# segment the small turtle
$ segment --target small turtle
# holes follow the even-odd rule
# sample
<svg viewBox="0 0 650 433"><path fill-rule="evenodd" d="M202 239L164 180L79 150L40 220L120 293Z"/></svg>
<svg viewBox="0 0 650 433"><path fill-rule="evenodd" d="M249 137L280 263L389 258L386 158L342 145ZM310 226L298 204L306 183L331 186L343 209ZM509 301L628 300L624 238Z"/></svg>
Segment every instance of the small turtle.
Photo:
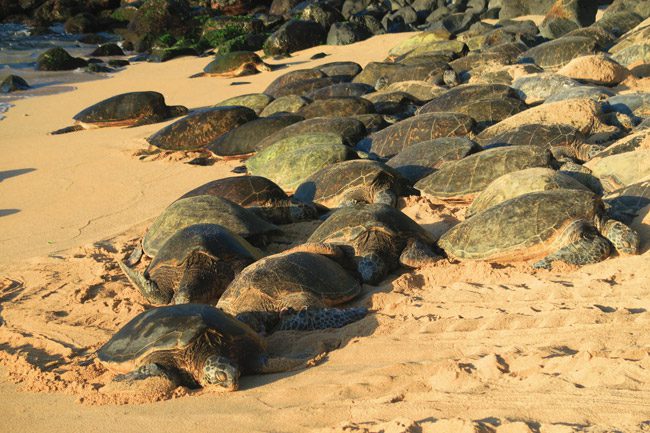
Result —
<svg viewBox="0 0 650 433"><path fill-rule="evenodd" d="M547 70L556 70L567 64L574 58L585 55L594 54L598 51L598 46L596 41L592 38L581 36L567 36L546 42L529 49L520 55L520 62L532 62Z"/></svg>
<svg viewBox="0 0 650 433"><path fill-rule="evenodd" d="M306 244L284 252L268 256L245 268L228 287L217 304L218 308L244 322L257 331L263 333L288 329L306 330L341 327L364 317L367 312L367 308L330 308L344 303L361 294L361 286L358 281L348 274L335 260L341 260L343 254L337 247L324 244Z"/></svg>
<svg viewBox="0 0 650 433"><path fill-rule="evenodd" d="M178 384L190 387L216 385L233 391L238 389L240 374L257 374L287 371L307 367L311 360L280 358L268 358L265 341L246 325L211 306L200 304L184 304L154 308L141 313L126 324L98 350L97 357L104 366L120 375L116 376L115 381L132 382L154 376L163 376Z"/></svg>
<svg viewBox="0 0 650 433"><path fill-rule="evenodd" d="M550 151L534 146L512 146L478 152L460 160L447 163L437 171L417 182L414 186L423 193L437 198L460 198L473 195L483 190L494 180L507 173L532 167L549 167L551 160Z"/></svg>
<svg viewBox="0 0 650 433"><path fill-rule="evenodd" d="M404 178L396 171L380 162L367 160L350 160L328 166L308 177L295 191L294 198L306 203L316 203L331 209L358 203L382 203L392 206L396 205L398 196L415 194Z"/></svg>
<svg viewBox="0 0 650 433"><path fill-rule="evenodd" d="M608 218L601 200L590 191L558 189L556 190L528 193L506 201L474 216L457 225L442 236L438 243L449 256L463 260L479 260L505 262L536 259L535 268L550 268L552 262L558 260L572 264L581 265L602 261L610 255L612 244L620 254L639 254L639 236L623 223Z"/></svg>
<svg viewBox="0 0 650 433"><path fill-rule="evenodd" d="M474 142L465 137L445 137L413 144L403 150L386 162L388 166L395 168L398 172L412 183L414 183L430 174L441 167L446 162L459 160L473 153L477 152L482 149Z"/></svg>
<svg viewBox="0 0 650 433"><path fill-rule="evenodd" d="M157 254L143 274L120 262L120 267L132 283L150 303L165 304L200 303L215 304L227 286L242 269L262 257L262 253L242 238L223 227L215 224L196 224L181 229L168 239L160 248Z"/></svg>
<svg viewBox="0 0 650 433"><path fill-rule="evenodd" d="M428 113L414 116L408 119L399 122L373 134L362 140L357 145L357 149L385 158L392 157L412 144L437 138L452 136L463 136L469 134L475 125L474 119L464 114L456 113Z"/></svg>
<svg viewBox="0 0 650 433"><path fill-rule="evenodd" d="M163 94L156 92L148 91L130 92L114 96L99 102L83 110L74 116L75 124L50 133L53 134L62 134L86 129L117 126L138 126L156 123L187 114L189 110L183 106L166 106Z"/></svg>
<svg viewBox="0 0 650 433"><path fill-rule="evenodd" d="M293 114L288 114L256 119L239 126L232 130L225 133L207 145L207 149L217 156L225 158L241 158L253 155L256 151L257 143L288 126L304 120L304 116Z"/></svg>
<svg viewBox="0 0 650 433"><path fill-rule="evenodd" d="M222 135L245 123L257 118L255 112L249 108L238 106L223 106L197 111L163 128L146 139L150 144L164 150L174 150L189 151L202 149Z"/></svg>
<svg viewBox="0 0 650 433"><path fill-rule="evenodd" d="M310 243L324 242L337 245L341 248L363 281L370 284L376 284L385 278L388 273L398 268L400 264L414 269L434 261L438 258L431 248L436 240L416 223L400 211L384 204L359 204L337 210L320 225L308 239Z"/></svg>
<svg viewBox="0 0 650 433"><path fill-rule="evenodd" d="M318 218L319 210L314 205L291 200L280 187L269 179L258 176L237 176L224 178L209 182L190 191L182 196L181 199L200 195L214 195L231 201L254 212L262 218L275 224L285 224Z"/></svg>
<svg viewBox="0 0 650 433"><path fill-rule="evenodd" d="M339 135L331 133L312 133L292 136L274 143L260 151L253 157L247 160L246 165L250 174L259 175L269 178L285 190L289 192L293 191L310 176L321 169L332 164L350 159L356 159L357 155L352 148L344 144L342 139Z"/></svg>
<svg viewBox="0 0 650 433"><path fill-rule="evenodd" d="M574 189L588 191L590 190L578 181L568 175L549 168L539 167L534 167L505 174L492 182L474 199L466 212L466 218L470 217L507 200L530 192L543 191L558 189Z"/></svg>
<svg viewBox="0 0 650 433"><path fill-rule="evenodd" d="M263 243L266 235L280 231L276 226L262 219L252 212L226 199L210 195L199 195L177 200L165 209L154 221L148 229L142 240L141 247L136 248L127 261L128 266L132 266L137 263L143 253L150 257L155 257L163 245L178 231L195 224L216 224L224 227L239 236L253 243Z"/></svg>
<svg viewBox="0 0 650 433"><path fill-rule="evenodd" d="M231 78L255 74L264 71L273 71L272 66L264 62L256 53L247 51L234 51L227 53L221 53L216 55L213 61L206 65L203 73L198 73L189 78L195 78L205 76L209 76L227 78Z"/></svg>

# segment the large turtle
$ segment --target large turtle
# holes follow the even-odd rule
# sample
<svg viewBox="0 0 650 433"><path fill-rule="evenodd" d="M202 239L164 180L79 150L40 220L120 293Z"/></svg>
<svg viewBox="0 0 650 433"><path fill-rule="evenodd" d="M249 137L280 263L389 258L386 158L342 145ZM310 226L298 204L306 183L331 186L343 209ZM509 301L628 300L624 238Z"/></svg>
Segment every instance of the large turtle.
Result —
<svg viewBox="0 0 650 433"><path fill-rule="evenodd" d="M578 265L600 262L610 255L612 244L620 254L638 254L639 236L623 223L608 218L601 200L590 191L559 189L554 190L528 193L506 201L474 216L457 225L442 236L438 243L450 257L460 259L504 262L536 259L535 268L550 268L552 262L557 260Z"/></svg>
<svg viewBox="0 0 650 433"><path fill-rule="evenodd" d="M374 113L375 109L373 103L363 98L350 96L348 97L335 97L324 99L319 99L301 108L297 113L307 119L321 117L345 117L355 115Z"/></svg>
<svg viewBox="0 0 650 433"><path fill-rule="evenodd" d="M203 73L195 74L191 78L206 76L210 76L226 78L231 78L255 74L264 71L272 71L273 69L271 65L265 63L256 53L247 51L233 51L231 52L217 54L214 59L204 68Z"/></svg>
<svg viewBox="0 0 650 433"><path fill-rule="evenodd" d="M325 242L340 246L362 280L367 283L374 284L378 283L390 272L402 265L415 268L420 267L437 259L431 248L436 240L411 219L400 211L384 204L359 204L353 206L341 208L328 217L326 221L318 227L310 237L307 242Z"/></svg>
<svg viewBox="0 0 650 433"><path fill-rule="evenodd" d="M247 161L246 165L250 174L259 175L269 178L285 190L289 192L293 191L310 176L319 170L329 165L345 160L358 158L356 152L344 144L342 138L338 135L330 133L311 133L292 136L279 141L265 148Z"/></svg>
<svg viewBox="0 0 650 433"><path fill-rule="evenodd" d="M549 125L541 124L526 124L502 132L483 140L478 136L477 140L484 149L489 149L506 146L531 145L550 150L554 157L559 160L572 160L587 161L599 152L603 150L602 146L587 143L586 138L581 132L569 125L553 124Z"/></svg>
<svg viewBox="0 0 650 433"><path fill-rule="evenodd" d="M391 157L412 144L437 138L452 136L463 136L469 134L475 125L474 119L464 114L456 113L429 113L415 116L399 122L380 131L374 133L359 142L356 147L365 152L371 153L383 158Z"/></svg>
<svg viewBox="0 0 650 433"><path fill-rule="evenodd" d="M422 193L435 197L444 198L460 198L478 193L487 187L490 182L507 173L532 167L549 167L551 160L550 151L534 146L512 146L478 152L460 160L447 163L437 171L422 179L415 184L415 188L419 189Z"/></svg>
<svg viewBox="0 0 650 433"><path fill-rule="evenodd" d="M144 273L140 273L120 261L119 265L131 282L149 302L156 304L206 303L215 304L227 286L243 268L262 257L262 253L242 238L223 227L215 224L196 224L181 229L168 239L160 248L157 254Z"/></svg>
<svg viewBox="0 0 650 433"><path fill-rule="evenodd" d="M415 193L406 180L396 171L380 162L368 160L350 160L328 166L308 177L295 191L294 198L307 203L317 203L328 208L335 208L357 203L382 203L392 206L396 205L398 197Z"/></svg>
<svg viewBox="0 0 650 433"><path fill-rule="evenodd" d="M183 106L167 106L162 94L152 91L143 91L139 92L130 92L114 96L99 102L83 110L74 116L75 124L52 132L51 134L62 134L85 129L118 126L137 126L161 122L165 120L183 115L188 113L188 109Z"/></svg>
<svg viewBox="0 0 650 433"><path fill-rule="evenodd" d="M642 209L650 204L650 180L644 180L612 192L602 197L608 208L608 212L615 218L625 223L630 224L639 214Z"/></svg>
<svg viewBox="0 0 650 433"><path fill-rule="evenodd" d="M414 183L430 174L441 167L446 162L459 160L473 153L477 152L482 149L474 142L465 137L445 137L413 144L403 150L386 162L388 166L395 168L398 172L412 183Z"/></svg>
<svg viewBox="0 0 650 433"><path fill-rule="evenodd" d="M215 385L233 391L238 389L240 375L287 371L308 366L308 360L281 358L268 358L266 350L266 343L249 327L212 306L200 304L183 304L154 308L141 313L126 324L98 350L97 355L100 362L109 369L120 374L114 380L130 382L154 376L162 376L173 380L176 384L190 387Z"/></svg>
<svg viewBox="0 0 650 433"><path fill-rule="evenodd" d="M256 119L241 125L230 131L222 135L207 145L207 149L211 151L215 155L226 158L238 158L253 155L256 151L258 142L290 125L298 122L304 120L303 116L292 114L288 114Z"/></svg>
<svg viewBox="0 0 650 433"><path fill-rule="evenodd" d="M340 327L364 317L367 312L367 308L330 308L350 301L361 293L361 287L358 281L347 273L335 260L342 260L342 253L337 247L324 244L306 244L281 253L268 256L245 268L228 287L217 304L223 311L246 323L258 332L269 333L274 330L293 329L307 330ZM298 317L292 314L299 311Z"/></svg>
<svg viewBox="0 0 650 433"><path fill-rule="evenodd" d="M300 81L307 81L326 77L325 73L316 69L299 69L281 75L272 81L263 92L276 98L280 96L285 96L287 93L283 95L280 93L285 93L281 90L287 86Z"/></svg>
<svg viewBox="0 0 650 433"><path fill-rule="evenodd" d="M270 104L275 100L272 96L261 93L253 93L249 94L239 95L223 100L215 105L215 107L226 106L243 106L252 109L258 116Z"/></svg>
<svg viewBox="0 0 650 433"><path fill-rule="evenodd" d="M351 146L355 145L359 140L366 136L367 131L363 123L358 120L346 117L339 118L331 117L326 117L322 118L317 118L307 119L288 126L258 142L256 148L259 151L278 141L294 136L309 133L331 133L336 134L342 137L344 143Z"/></svg>
<svg viewBox="0 0 650 433"><path fill-rule="evenodd" d="M318 218L319 210L312 204L291 200L279 186L269 179L259 176L237 176L215 180L200 186L184 194L180 199L201 195L212 195L224 198L250 210L266 220L276 224L284 224Z"/></svg>
<svg viewBox="0 0 650 433"><path fill-rule="evenodd" d="M423 114L433 112L460 112L467 105L478 101L511 98L517 98L517 94L515 90L506 85L500 84L465 84L453 88L433 98L426 104L420 108L419 114Z"/></svg>
<svg viewBox="0 0 650 433"><path fill-rule="evenodd" d="M245 123L257 118L255 112L249 108L240 106L223 106L197 111L163 128L146 139L150 144L165 150L197 150L202 149L223 134Z"/></svg>
<svg viewBox="0 0 650 433"><path fill-rule="evenodd" d="M567 64L573 59L579 56L593 54L598 51L598 44L594 39L582 36L567 36L546 42L529 49L520 55L520 62L532 62L547 70L556 70Z"/></svg>
<svg viewBox="0 0 650 433"><path fill-rule="evenodd" d="M644 149L612 155L601 158L595 158L585 164L585 167L591 170L592 174L599 179L603 187L606 192L611 192L624 187L644 180L650 176L650 149Z"/></svg>
<svg viewBox="0 0 650 433"><path fill-rule="evenodd" d="M507 200L531 192L552 190L555 189L576 189L585 191L589 191L589 189L569 175L544 167L534 167L505 174L492 182L481 192L476 197L466 212L466 218L470 217Z"/></svg>
<svg viewBox="0 0 650 433"><path fill-rule="evenodd" d="M374 91L374 87L361 83L338 83L340 84L335 84L315 90L306 95L310 99L314 100L331 98L336 97L358 97L370 93Z"/></svg>
<svg viewBox="0 0 650 433"><path fill-rule="evenodd" d="M273 82L264 92L276 98L292 95L304 96L318 89L340 83L349 81L349 77L331 76L333 77L325 76L322 77L295 81L291 81L281 86L276 88Z"/></svg>
<svg viewBox="0 0 650 433"><path fill-rule="evenodd" d="M142 240L141 246L134 250L128 262L131 266L137 262L143 253L150 257L155 257L164 243L176 233L186 227L196 224L216 224L224 227L236 234L253 243L264 243L266 235L280 231L276 226L264 220L251 211L223 198L211 195L199 195L177 200L165 209L154 221L148 229Z"/></svg>

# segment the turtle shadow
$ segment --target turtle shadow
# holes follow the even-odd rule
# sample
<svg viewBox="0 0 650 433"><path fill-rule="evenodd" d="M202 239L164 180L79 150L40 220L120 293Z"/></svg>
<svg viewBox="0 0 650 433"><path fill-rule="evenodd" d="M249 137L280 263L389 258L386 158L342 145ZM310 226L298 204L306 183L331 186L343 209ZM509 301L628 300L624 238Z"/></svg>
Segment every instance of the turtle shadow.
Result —
<svg viewBox="0 0 650 433"><path fill-rule="evenodd" d="M18 209L0 209L0 217L2 217L12 215L20 212L22 210Z"/></svg>
<svg viewBox="0 0 650 433"><path fill-rule="evenodd" d="M17 354L23 355L29 364L36 366L43 371L53 371L66 361L61 355L48 353L47 351L37 348L29 344L25 344L20 346L15 347L5 343L1 343L0 346L0 351L2 351L12 355Z"/></svg>
<svg viewBox="0 0 650 433"><path fill-rule="evenodd" d="M1 182L7 179L25 174L32 172L36 170L35 168L22 168L24 169L19 169L0 171L0 182Z"/></svg>
<svg viewBox="0 0 650 433"><path fill-rule="evenodd" d="M283 357L299 359L308 359L313 358L323 353L328 353L338 349L342 349L350 343L373 334L379 324L374 314L370 313L365 318L340 328L314 331L278 331L267 337L268 352L271 357ZM242 378L239 389L245 390L260 387L276 381L291 377L301 373L307 369L297 370L279 373L247 376ZM311 368L316 368L329 362L327 356Z"/></svg>

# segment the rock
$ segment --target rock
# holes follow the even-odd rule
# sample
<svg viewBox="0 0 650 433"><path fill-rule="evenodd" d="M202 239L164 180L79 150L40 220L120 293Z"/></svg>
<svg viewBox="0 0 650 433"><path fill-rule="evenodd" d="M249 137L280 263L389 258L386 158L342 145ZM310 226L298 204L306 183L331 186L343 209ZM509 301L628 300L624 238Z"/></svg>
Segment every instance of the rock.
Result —
<svg viewBox="0 0 650 433"><path fill-rule="evenodd" d="M585 82L599 85L614 86L626 79L629 75L629 71L618 63L602 55L590 55L576 58L560 69L557 74Z"/></svg>
<svg viewBox="0 0 650 433"><path fill-rule="evenodd" d="M108 61L108 65L111 67L116 68L118 68L127 66L131 63L127 60L116 59L112 59Z"/></svg>
<svg viewBox="0 0 650 433"><path fill-rule="evenodd" d="M185 27L190 17L191 10L187 0L146 0L144 4L140 7L131 21L128 26L128 30L135 36L134 40L129 39L135 44L136 50L140 52L148 50L156 39L163 34L177 35L181 36L186 33Z"/></svg>
<svg viewBox="0 0 650 433"><path fill-rule="evenodd" d="M321 65L315 68L316 69L322 72L326 75L331 77L334 76L345 76L354 77L362 71L362 67L358 63L349 61L342 61L340 62L332 62Z"/></svg>
<svg viewBox="0 0 650 433"><path fill-rule="evenodd" d="M270 1L237 0L212 0L210 1L212 9L219 11L222 15L245 15L251 13L254 8L259 6L268 5Z"/></svg>
<svg viewBox="0 0 650 433"><path fill-rule="evenodd" d="M40 55L37 60L36 70L51 71L72 70L77 68L86 66L89 63L83 59L70 56L70 54L62 48L56 47L48 50Z"/></svg>
<svg viewBox="0 0 650 433"><path fill-rule="evenodd" d="M643 18L634 12L622 12L604 16L593 25L603 29L617 37L619 37L631 30L643 21Z"/></svg>
<svg viewBox="0 0 650 433"><path fill-rule="evenodd" d="M301 0L273 0L270 7L269 12L272 15L281 16L287 18L290 16L290 12L293 8L295 6L301 2Z"/></svg>
<svg viewBox="0 0 650 433"><path fill-rule="evenodd" d="M540 27L540 33L547 38L557 38L579 27L585 27L594 23L598 7L598 3L592 0L557 0L546 15Z"/></svg>
<svg viewBox="0 0 650 433"><path fill-rule="evenodd" d="M326 4L310 4L304 8L300 16L300 19L306 21L311 21L316 22L322 26L325 31L329 30L333 24L344 20L344 18L338 10L333 7Z"/></svg>
<svg viewBox="0 0 650 433"><path fill-rule="evenodd" d="M532 1L526 0L503 0L499 14L499 19L508 19L526 15L545 15L555 2L555 0L536 0ZM490 4L492 7L492 2Z"/></svg>
<svg viewBox="0 0 650 433"><path fill-rule="evenodd" d="M62 22L80 12L81 6L76 0L47 0L33 12L33 17L39 22L45 24L55 22Z"/></svg>
<svg viewBox="0 0 650 433"><path fill-rule="evenodd" d="M64 32L71 34L92 33L99 30L99 25L96 17L91 14L87 13L80 13L68 19L64 24Z"/></svg>
<svg viewBox="0 0 650 433"><path fill-rule="evenodd" d="M442 28L455 35L467 30L469 27L480 19L479 14L468 12L470 13L457 13L448 15L432 23L429 28L430 30Z"/></svg>
<svg viewBox="0 0 650 433"><path fill-rule="evenodd" d="M328 34L326 43L329 45L346 45L366 39L373 35L364 27L355 23L349 22L340 22L332 24Z"/></svg>
<svg viewBox="0 0 650 433"><path fill-rule="evenodd" d="M117 44L113 43L107 43L109 44L104 44L96 48L93 52L88 55L93 56L100 57L117 56L122 56L126 54L123 51Z"/></svg>
<svg viewBox="0 0 650 433"><path fill-rule="evenodd" d="M4 93L8 93L16 91L26 90L30 88L28 84L24 79L19 76L15 75L10 75L5 77L0 84L0 92Z"/></svg>
<svg viewBox="0 0 650 433"><path fill-rule="evenodd" d="M268 55L281 55L305 49L322 44L325 40L325 31L317 22L292 19L284 24L269 37L264 44L264 52Z"/></svg>
<svg viewBox="0 0 650 433"><path fill-rule="evenodd" d="M394 46L389 52L389 56L394 57L398 57L406 54L421 46L427 46L437 42L449 40L452 36L449 31L437 29L439 30L426 31L416 34Z"/></svg>
<svg viewBox="0 0 650 433"><path fill-rule="evenodd" d="M344 17L348 19L353 15L361 13L365 13L380 17L391 11L391 6L390 1L386 0L345 0L342 6L341 11Z"/></svg>
<svg viewBox="0 0 650 433"><path fill-rule="evenodd" d="M154 48L149 56L148 61L157 63L164 62L180 57L187 56L196 56L199 54L194 48L190 47L174 47L170 48Z"/></svg>

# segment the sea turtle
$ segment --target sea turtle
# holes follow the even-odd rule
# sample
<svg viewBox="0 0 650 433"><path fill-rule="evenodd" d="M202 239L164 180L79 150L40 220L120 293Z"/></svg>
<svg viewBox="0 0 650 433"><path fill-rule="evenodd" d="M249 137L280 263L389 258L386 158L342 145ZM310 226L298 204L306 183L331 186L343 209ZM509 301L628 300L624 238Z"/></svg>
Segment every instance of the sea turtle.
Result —
<svg viewBox="0 0 650 433"><path fill-rule="evenodd" d="M347 302L361 293L361 286L358 281L346 272L335 260L342 260L342 252L337 247L324 244L305 244L290 250L265 257L244 269L227 288L217 304L218 308L246 323L258 332L269 333L275 330L294 329L307 330L340 327L364 317L367 312L367 308L330 308ZM298 318L291 313L299 312Z"/></svg>
<svg viewBox="0 0 650 433"><path fill-rule="evenodd" d="M444 163L461 159L472 153L478 152L481 148L474 142L465 137L445 137L413 144L403 150L386 162L387 165L394 168L403 176L412 183L414 183L430 174L441 167Z"/></svg>
<svg viewBox="0 0 650 433"><path fill-rule="evenodd" d="M593 192L578 190L558 189L554 190L528 193L503 202L474 216L455 226L441 237L438 244L451 257L463 260L479 260L503 262L537 259L534 268L550 268L552 262L557 260L578 265L598 262L610 256L611 244L620 254L638 254L639 236L623 223L608 218L601 200Z"/></svg>
<svg viewBox="0 0 650 433"><path fill-rule="evenodd" d="M252 243L263 243L266 235L280 231L276 226L262 219L252 212L226 199L211 195L200 195L177 200L165 209L152 223L145 234L142 241L142 250L148 257L155 257L164 243L181 229L196 224L217 224L222 226ZM140 252L137 247L128 264L132 265L138 260Z"/></svg>
<svg viewBox="0 0 650 433"><path fill-rule="evenodd" d="M251 94L238 95L224 100L216 104L215 107L226 106L243 106L252 109L258 115L270 104L275 100L272 96L261 93L253 93Z"/></svg>
<svg viewBox="0 0 650 433"><path fill-rule="evenodd" d="M556 94L572 88L578 88L582 87L579 82L566 76L555 73L543 72L521 76L515 79L511 85L516 91L519 97L528 104L533 104L541 102Z"/></svg>
<svg viewBox="0 0 650 433"><path fill-rule="evenodd" d="M304 97L296 95L286 95L273 100L270 104L265 107L260 114L261 117L268 117L280 113L294 113L304 106L310 103L311 101Z"/></svg>
<svg viewBox="0 0 650 433"><path fill-rule="evenodd" d="M374 113L375 109L373 103L361 97L332 97L334 98L320 99L315 101L301 108L297 113L305 118L328 117L345 117L355 115Z"/></svg>
<svg viewBox="0 0 650 433"><path fill-rule="evenodd" d="M223 106L197 111L163 128L146 139L150 144L164 150L196 150L203 149L210 143L222 135L245 123L257 118L255 112L249 108L238 106Z"/></svg>
<svg viewBox="0 0 650 433"><path fill-rule="evenodd" d="M314 205L290 199L280 187L269 179L258 176L236 176L211 181L192 190L183 195L180 199L201 195L214 195L231 201L254 212L262 218L275 224L284 224L318 218L319 210Z"/></svg>
<svg viewBox="0 0 650 433"><path fill-rule="evenodd" d="M376 85L377 82L380 78L386 86L400 81L415 80L420 80L430 82L434 82L439 85L442 81L442 75L449 67L446 62L439 62L435 64L428 63L424 64L407 65L398 63L391 63L371 62L351 81L355 83L364 83L373 86L379 90Z"/></svg>
<svg viewBox="0 0 650 433"><path fill-rule="evenodd" d="M462 112L463 107L478 101L511 98L517 98L517 94L514 89L506 85L498 84L464 84L453 88L433 98L426 104L419 109L418 114L422 114L436 112Z"/></svg>
<svg viewBox="0 0 650 433"><path fill-rule="evenodd" d="M475 125L474 119L464 114L456 113L430 113L413 116L412 118L406 119L368 136L357 144L357 148L365 152L371 153L383 158L388 158L395 155L412 144L437 138L452 136L463 136L469 134Z"/></svg>
<svg viewBox="0 0 650 433"><path fill-rule="evenodd" d="M650 180L645 180L614 191L604 196L603 199L608 207L608 212L612 217L625 223L630 224L639 215L639 211L650 204Z"/></svg>
<svg viewBox="0 0 650 433"><path fill-rule="evenodd" d="M188 114L188 109L183 106L167 106L162 94L152 91L142 91L140 92L131 92L117 95L101 101L83 110L74 116L75 124L52 132L51 134L62 134L85 129L116 126L137 126L156 123L172 118Z"/></svg>
<svg viewBox="0 0 650 433"><path fill-rule="evenodd" d="M258 142L290 125L298 122L304 120L303 116L295 114L287 114L270 117L259 118L245 123L223 134L207 145L207 149L217 156L227 158L239 158L249 156L256 152Z"/></svg>
<svg viewBox="0 0 650 433"><path fill-rule="evenodd" d="M414 190L409 186L407 181L396 171L380 162L368 160L349 160L330 165L309 176L295 191L294 198L306 203L316 203L331 209L358 203L384 203L391 206L396 206L398 196L415 194Z"/></svg>
<svg viewBox="0 0 650 433"><path fill-rule="evenodd" d="M320 65L314 68L322 72L328 76L346 76L353 77L362 71L362 67L358 63L350 61L339 61L335 62L331 62Z"/></svg>
<svg viewBox="0 0 650 433"><path fill-rule="evenodd" d="M154 308L140 313L125 325L97 351L98 360L110 370L121 374L115 377L116 381L132 382L154 376L162 376L172 380L175 384L191 387L215 385L234 391L238 389L240 375L287 371L308 366L308 360L281 358L268 358L265 341L249 327L212 306L201 304L182 304Z"/></svg>
<svg viewBox="0 0 650 433"><path fill-rule="evenodd" d="M529 49L520 55L520 62L526 63L531 62L536 64L546 70L556 70L567 64L573 59L577 57L596 53L598 50L598 44L594 39L582 36L567 36L546 42Z"/></svg>
<svg viewBox="0 0 650 433"><path fill-rule="evenodd" d="M574 159L581 161L587 161L599 152L603 150L602 146L586 143L586 137L576 129L568 125L554 124L549 125L541 124L526 124L506 131L484 140L477 139L484 149L489 149L507 146L531 145L550 150L554 157L559 160Z"/></svg>
<svg viewBox="0 0 650 433"><path fill-rule="evenodd" d="M551 160L551 156L548 150L534 146L511 146L478 152L460 160L446 163L438 170L417 182L414 186L424 194L440 198L461 198L475 194L483 190L494 180L507 173L532 167L549 167Z"/></svg>
<svg viewBox="0 0 650 433"><path fill-rule="evenodd" d="M260 151L253 157L247 160L246 166L250 174L263 176L272 180L286 191L291 192L310 176L319 170L334 163L358 157L355 151L344 143L339 135L331 133L310 133L292 136L276 142Z"/></svg>
<svg viewBox="0 0 650 433"><path fill-rule="evenodd" d="M595 158L583 165L590 170L594 176L599 179L605 192L612 192L616 190L644 180L650 176L650 149L645 149L611 155L603 158Z"/></svg>
<svg viewBox="0 0 650 433"><path fill-rule="evenodd" d="M276 98L280 96L286 96L284 95L280 95L281 91L284 87L296 82L317 79L326 77L326 74L319 70L315 69L298 69L300 70L291 71L281 75L272 81L263 92Z"/></svg>
<svg viewBox="0 0 650 433"><path fill-rule="evenodd" d="M466 212L466 218L470 217L507 200L531 192L552 190L555 189L575 189L589 191L589 189L581 183L568 175L549 168L541 167L534 167L505 174L492 182L481 192L476 197Z"/></svg>
<svg viewBox="0 0 650 433"><path fill-rule="evenodd" d="M359 204L338 209L321 224L308 239L309 243L324 242L337 245L343 250L350 266L353 266L363 281L370 284L377 284L390 272L398 268L400 264L409 267L417 268L434 261L438 258L431 248L436 240L416 223L400 211L388 205L378 203L374 204Z"/></svg>
<svg viewBox="0 0 650 433"><path fill-rule="evenodd" d="M247 51L233 51L231 52L217 54L214 59L204 68L204 72L190 76L193 78L204 76L210 76L226 78L231 78L255 74L264 71L272 71L273 69L271 65L265 63L256 53Z"/></svg>
<svg viewBox="0 0 650 433"><path fill-rule="evenodd" d="M374 91L374 87L361 83L339 83L315 90L306 95L308 99L314 100L325 99L337 97L358 97L370 93Z"/></svg>
<svg viewBox="0 0 650 433"><path fill-rule="evenodd" d="M330 133L339 135L346 145L353 146L366 135L367 131L363 123L358 120L346 117L337 118L333 117L326 117L324 118L313 118L298 122L286 127L258 142L256 148L259 151L278 141L294 136L311 133Z"/></svg>
<svg viewBox="0 0 650 433"><path fill-rule="evenodd" d="M170 237L160 248L158 252L143 274L120 262L119 265L130 281L149 302L156 304L167 304L198 303L215 304L227 286L242 269L262 257L262 253L242 238L222 226L214 224L197 224L183 228Z"/></svg>

